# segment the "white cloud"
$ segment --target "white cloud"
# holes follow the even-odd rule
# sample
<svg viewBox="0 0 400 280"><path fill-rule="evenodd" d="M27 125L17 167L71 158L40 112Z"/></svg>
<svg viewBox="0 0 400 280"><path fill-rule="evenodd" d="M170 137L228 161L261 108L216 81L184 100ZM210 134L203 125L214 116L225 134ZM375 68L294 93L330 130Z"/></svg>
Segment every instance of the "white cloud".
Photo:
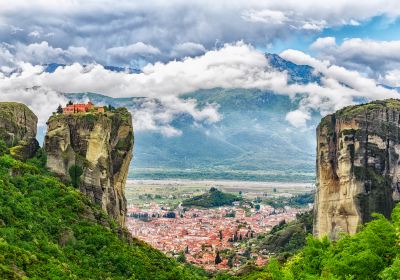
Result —
<svg viewBox="0 0 400 280"><path fill-rule="evenodd" d="M36 38L39 38L40 36L40 32L36 30L33 31L28 34L28 36Z"/></svg>
<svg viewBox="0 0 400 280"><path fill-rule="evenodd" d="M160 50L157 48L148 44L146 44L142 42L138 42L133 44L125 46L115 47L107 49L107 53L113 56L128 58L134 55L141 54L159 54Z"/></svg>
<svg viewBox="0 0 400 280"><path fill-rule="evenodd" d="M142 73L136 74L109 71L97 64L92 64L85 66L77 63L67 66L58 68L54 73L45 73L42 66L34 66L24 63L19 64L20 72L7 76L0 77L0 92L9 94L7 98L12 98L12 92L38 87L54 92L95 92L114 97L125 97L140 96L148 98L135 114L140 129L157 130L169 136L179 135L180 131L175 128L171 124L175 118L181 114L186 114L192 116L194 122L216 122L221 118L215 106L209 105L202 109L197 108L195 100L180 100L178 96L201 89L224 88L241 88L245 89L258 88L301 99L299 109L287 115L287 120L296 126L301 127L306 124L312 111L317 111L326 114L353 103L355 98L363 98L368 100L381 99L400 96L396 91L377 86L375 80L367 78L356 72L332 64L328 61L321 61L299 51L291 50L284 51L281 56L295 63L310 65L323 75L320 84L315 83L307 84L288 84L287 73L278 71L270 67L264 54L241 42L234 44L227 44L220 49L209 51L202 56L164 63L150 64L143 68ZM53 109L55 102L41 104Z"/></svg>
<svg viewBox="0 0 400 280"><path fill-rule="evenodd" d="M310 45L310 48L316 50L322 50L327 48L336 47L336 41L335 37L320 37Z"/></svg>
<svg viewBox="0 0 400 280"><path fill-rule="evenodd" d="M201 44L190 42L184 42L186 43L179 44L173 47L171 54L172 57L179 57L196 56L205 53L206 51L205 47Z"/></svg>
<svg viewBox="0 0 400 280"><path fill-rule="evenodd" d="M159 131L167 137L178 136L182 134L182 131L172 126L171 123L182 114L190 115L194 119L195 123L213 123L217 122L221 119L221 115L217 111L218 107L212 104L208 105L201 109L197 108L197 102L194 100L183 100L174 96L167 97L164 97L160 99L147 99L137 108L131 110L135 124L135 130Z"/></svg>
<svg viewBox="0 0 400 280"><path fill-rule="evenodd" d="M80 47L70 46L66 49L51 47L47 41L43 41L39 43L34 43L27 45L20 43L15 44L17 45L12 45L4 43L0 45L0 61L4 65L16 65L20 62L28 62L34 64L43 64L55 62L62 63L69 63L76 60L85 61L90 61L90 55L88 51L85 47Z"/></svg>
<svg viewBox="0 0 400 280"><path fill-rule="evenodd" d="M390 90L378 85L374 79L367 78L355 71L346 70L346 68L331 64L329 61L322 61L300 51L294 50L287 50L279 54L284 58L296 64L309 65L313 67L318 72L323 74L321 81L321 85L314 84L310 84L300 87L296 85L290 86L293 89L298 87L298 91L303 93L300 110L303 112L308 112L311 110L318 110L323 115L330 113L345 106L353 104L355 98L363 98L367 100L371 100L393 98L399 98L399 94L394 90ZM298 113L297 116L302 117Z"/></svg>
<svg viewBox="0 0 400 280"><path fill-rule="evenodd" d="M302 25L302 29L308 30L319 31L323 30L328 24L327 23L325 20L321 20L317 21L307 21Z"/></svg>
<svg viewBox="0 0 400 280"><path fill-rule="evenodd" d="M301 110L290 111L286 116L286 120L292 125L297 128L302 128L306 127L307 123L307 121L311 119L311 117L310 112L305 112Z"/></svg>
<svg viewBox="0 0 400 280"><path fill-rule="evenodd" d="M379 41L367 39L353 38L344 40L341 44L337 44L335 38L331 37L323 37L318 39L310 46L312 50L316 52L319 58L326 59L335 64L359 71L365 73L371 77L375 78L384 77L394 70L400 68L400 40L388 41ZM379 81L384 83L384 79Z"/></svg>
<svg viewBox="0 0 400 280"><path fill-rule="evenodd" d="M289 20L289 19L285 14L284 12L275 10L264 9L262 10L247 10L243 12L242 17L245 21L252 22L260 22L270 24L283 24Z"/></svg>
<svg viewBox="0 0 400 280"><path fill-rule="evenodd" d="M384 76L379 79L383 82L383 84L394 87L400 87L400 69L396 69L386 72Z"/></svg>
<svg viewBox="0 0 400 280"><path fill-rule="evenodd" d="M12 44L24 42L34 39L28 35L36 31L40 32L41 38L46 38L50 45L66 49L71 45L85 47L99 63L120 63L121 59L107 61L108 51L114 48L127 48L134 42L143 42L159 50L159 53L153 51L145 60L153 63L158 60L165 62L175 57L170 55L174 53L176 46L190 42L203 45L205 49L213 49L215 42L230 43L242 40L256 46L263 46L289 37L320 32L323 28L347 25L356 25L377 16L395 17L400 15L400 7L397 0L357 1L337 0L328 5L322 0L303 0L299 6L298 1L288 0L275 1L243 0L194 0L188 1L178 0L164 1L158 0L140 1L120 0L117 5L111 0L87 1L72 1L68 0L52 1L13 0L0 3L0 35L3 41ZM54 36L45 37L50 33ZM139 54L135 49L134 54ZM118 53L123 49L117 49ZM133 54L127 50L127 54Z"/></svg>

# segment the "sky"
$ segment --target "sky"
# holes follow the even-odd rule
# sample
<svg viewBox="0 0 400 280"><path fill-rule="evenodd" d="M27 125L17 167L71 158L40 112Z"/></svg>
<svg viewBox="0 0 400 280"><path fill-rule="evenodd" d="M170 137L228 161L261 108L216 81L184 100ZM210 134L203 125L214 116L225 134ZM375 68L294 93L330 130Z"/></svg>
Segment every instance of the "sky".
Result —
<svg viewBox="0 0 400 280"><path fill-rule="evenodd" d="M179 136L181 132L172 126L173 119L183 113L193 116L194 122L218 122L223 117L214 103L199 109L195 100L182 100L179 96L192 91L217 87L228 88L259 88L290 96L301 96L300 107L287 115L288 125L305 128L312 112L317 111L323 115L355 102L359 97L369 100L398 97L397 91L381 86L400 87L400 6L396 0L349 1L289 0L272 1L202 0L171 1L152 0L144 1L110 0L84 1L70 0L0 1L0 101L17 101L26 103L39 117L40 126L44 124L56 105L65 103L67 99L62 93L79 92L95 92L114 97L144 96L149 99L139 111L133 112L139 130L153 130L169 137ZM320 84L297 85L288 83L287 74L270 67L263 53L276 53L293 63L309 65L324 76ZM137 68L141 73L116 73L103 69L104 65ZM67 65L51 73L45 73L43 64L60 63ZM164 106L161 112L155 98Z"/></svg>

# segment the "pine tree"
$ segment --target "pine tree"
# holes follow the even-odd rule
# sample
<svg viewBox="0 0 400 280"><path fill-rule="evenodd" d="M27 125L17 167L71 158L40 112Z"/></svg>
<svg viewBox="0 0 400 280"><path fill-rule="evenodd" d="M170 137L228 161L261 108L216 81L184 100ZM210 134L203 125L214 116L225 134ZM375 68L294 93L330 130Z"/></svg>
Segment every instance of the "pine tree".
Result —
<svg viewBox="0 0 400 280"><path fill-rule="evenodd" d="M219 252L218 250L215 258L215 263L216 265L222 262L222 260L220 256Z"/></svg>
<svg viewBox="0 0 400 280"><path fill-rule="evenodd" d="M63 113L63 109L61 105L59 105L56 112L59 114L62 114Z"/></svg>
<svg viewBox="0 0 400 280"><path fill-rule="evenodd" d="M234 264L233 265L234 255L233 255L229 257L227 264L230 268L232 268Z"/></svg>

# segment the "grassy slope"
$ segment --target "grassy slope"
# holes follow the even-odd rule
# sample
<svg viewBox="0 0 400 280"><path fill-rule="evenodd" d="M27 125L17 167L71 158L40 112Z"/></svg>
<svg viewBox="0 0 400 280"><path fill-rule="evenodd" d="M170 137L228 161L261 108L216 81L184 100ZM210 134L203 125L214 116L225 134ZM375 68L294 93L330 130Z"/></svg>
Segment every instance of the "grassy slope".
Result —
<svg viewBox="0 0 400 280"><path fill-rule="evenodd" d="M0 160L0 279L164 279L201 279L192 269L180 265L160 252L137 240L119 236L125 236L100 208L89 201L83 194L71 187L64 184L43 169L42 165L38 159L25 163L13 159L8 155L1 155Z"/></svg>

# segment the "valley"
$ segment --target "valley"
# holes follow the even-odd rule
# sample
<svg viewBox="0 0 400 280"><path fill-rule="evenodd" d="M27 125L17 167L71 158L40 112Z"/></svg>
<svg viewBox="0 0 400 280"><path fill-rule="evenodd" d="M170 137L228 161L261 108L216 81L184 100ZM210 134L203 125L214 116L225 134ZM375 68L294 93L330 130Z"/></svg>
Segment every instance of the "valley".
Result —
<svg viewBox="0 0 400 280"><path fill-rule="evenodd" d="M305 193L311 193L315 190L311 183L268 182L260 182L216 180L199 181L193 180L128 180L126 187L126 195L128 204L126 225L131 234L179 261L200 266L209 271L227 270L231 269L238 270L250 260L260 267L265 264L269 258L271 252L267 250L259 250L258 239L262 238L276 226L285 223L295 220L298 214L308 211L312 208L312 204L308 203L294 207L281 205L275 208L267 203L298 196ZM191 206L190 201L197 201L205 195L217 193L218 201L223 201L224 197L237 198L234 202L229 201L214 208L211 199L209 206L202 201L203 207ZM217 254L221 261L217 261Z"/></svg>

